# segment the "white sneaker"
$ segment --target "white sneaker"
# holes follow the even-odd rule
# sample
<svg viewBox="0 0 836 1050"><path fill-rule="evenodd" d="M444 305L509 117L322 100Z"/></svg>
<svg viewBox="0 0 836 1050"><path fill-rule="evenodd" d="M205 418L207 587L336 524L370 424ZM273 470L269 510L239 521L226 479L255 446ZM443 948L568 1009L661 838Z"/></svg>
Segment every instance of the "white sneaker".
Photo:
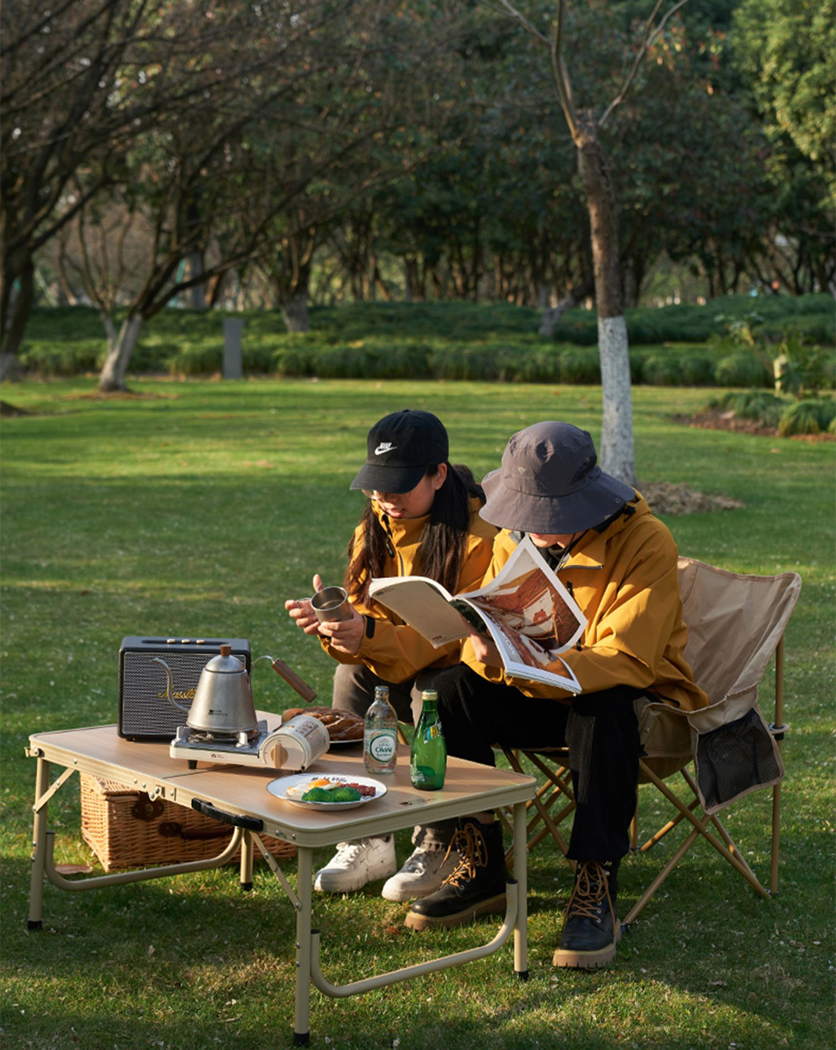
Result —
<svg viewBox="0 0 836 1050"><path fill-rule="evenodd" d="M401 902L426 896L436 891L448 875L454 870L460 859L456 851L451 850L445 859L445 850L428 850L417 847L397 873L387 880L382 889L382 896L388 900Z"/></svg>
<svg viewBox="0 0 836 1050"><path fill-rule="evenodd" d="M328 864L315 874L314 889L321 892L337 893L354 891L377 879L386 878L394 874L397 868L393 834L381 837L371 837L337 844L337 852Z"/></svg>

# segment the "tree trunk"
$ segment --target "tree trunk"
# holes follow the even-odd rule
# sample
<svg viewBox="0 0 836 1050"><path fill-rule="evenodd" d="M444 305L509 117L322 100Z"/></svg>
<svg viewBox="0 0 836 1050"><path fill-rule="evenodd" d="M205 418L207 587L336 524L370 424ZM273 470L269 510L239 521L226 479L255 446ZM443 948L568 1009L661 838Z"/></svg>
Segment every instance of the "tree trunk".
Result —
<svg viewBox="0 0 836 1050"><path fill-rule="evenodd" d="M288 332L293 333L303 333L309 331L308 316L308 293L306 288L292 296L283 297L280 302L280 310Z"/></svg>
<svg viewBox="0 0 836 1050"><path fill-rule="evenodd" d="M188 307L198 310L205 310L207 306L206 293L206 285L200 284L186 290L186 299ZM188 254L188 270L190 279L201 275L205 272L203 249L197 249Z"/></svg>
<svg viewBox="0 0 836 1050"><path fill-rule="evenodd" d="M112 322L105 325L109 335L108 354L100 374L99 389L104 392L126 391L126 376L130 359L142 329L145 319L138 313L127 316L123 322L117 336Z"/></svg>
<svg viewBox="0 0 836 1050"><path fill-rule="evenodd" d="M20 270L19 283L16 289L6 276L4 282L4 290L6 301L4 305L4 328L0 353L0 380L12 379L19 371L18 354L34 300L34 261L29 257Z"/></svg>
<svg viewBox="0 0 836 1050"><path fill-rule="evenodd" d="M594 290L591 282L586 282L573 289L570 293L554 307L549 307L544 310L538 332L539 334L548 338L552 338L558 323L563 315L570 309L574 308Z"/></svg>
<svg viewBox="0 0 836 1050"><path fill-rule="evenodd" d="M600 461L603 469L629 485L636 484L627 330L623 312L617 222L614 192L606 158L599 139L597 123L586 111L580 117L576 142L578 149L578 168L585 192L590 223L602 381L603 410Z"/></svg>

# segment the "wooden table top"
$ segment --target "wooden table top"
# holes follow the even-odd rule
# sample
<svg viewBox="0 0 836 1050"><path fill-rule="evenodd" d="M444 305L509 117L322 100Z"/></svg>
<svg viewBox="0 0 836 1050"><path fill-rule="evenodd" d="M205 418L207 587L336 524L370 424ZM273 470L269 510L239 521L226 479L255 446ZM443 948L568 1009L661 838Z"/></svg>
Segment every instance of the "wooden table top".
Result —
<svg viewBox="0 0 836 1050"><path fill-rule="evenodd" d="M359 808L335 812L312 811L274 796L266 789L269 783L291 772L243 766L202 764L190 771L185 760L170 758L168 743L129 741L118 736L115 724L35 734L30 737L31 750L58 764L126 784L187 807L196 797L226 811L262 819L265 833L305 846L327 846L343 839L386 833L419 823L442 820L531 799L537 787L534 778L456 758L449 757L444 787L437 791L420 791L411 786L409 775L409 748L400 746L395 774L377 778L387 785L387 795ZM365 777L361 746L348 748L333 748L305 772ZM280 722L280 716L258 711L270 730Z"/></svg>

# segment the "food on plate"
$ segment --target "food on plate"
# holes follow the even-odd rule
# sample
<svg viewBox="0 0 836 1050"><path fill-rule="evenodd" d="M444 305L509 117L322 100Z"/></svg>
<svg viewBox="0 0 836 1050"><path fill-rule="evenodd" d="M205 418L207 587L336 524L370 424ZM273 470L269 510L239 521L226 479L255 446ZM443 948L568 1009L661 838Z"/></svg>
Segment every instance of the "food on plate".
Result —
<svg viewBox="0 0 836 1050"><path fill-rule="evenodd" d="M353 802L362 799L360 791L353 787L345 785L334 785L330 788L318 787L309 788L301 797L302 801L317 802Z"/></svg>
<svg viewBox="0 0 836 1050"><path fill-rule="evenodd" d="M321 803L356 802L361 800L374 798L378 792L374 785L357 783L335 778L323 777L318 777L311 780L288 787L286 793L289 798L298 798L302 801Z"/></svg>
<svg viewBox="0 0 836 1050"><path fill-rule="evenodd" d="M323 723L328 731L330 740L335 741L362 741L364 732L364 720L361 716L347 710L336 710L330 707L318 706L310 706L302 708L292 708L283 713L282 718L285 722L299 714L306 714L314 717Z"/></svg>

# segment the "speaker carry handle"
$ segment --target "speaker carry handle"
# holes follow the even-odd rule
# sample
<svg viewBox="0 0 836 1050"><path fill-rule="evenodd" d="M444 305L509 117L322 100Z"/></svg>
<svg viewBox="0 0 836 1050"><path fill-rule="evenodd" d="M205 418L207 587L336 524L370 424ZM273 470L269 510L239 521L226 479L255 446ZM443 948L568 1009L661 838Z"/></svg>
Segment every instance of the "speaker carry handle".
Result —
<svg viewBox="0 0 836 1050"><path fill-rule="evenodd" d="M193 798L190 807L203 815L224 823L250 831L261 832L264 828L264 823L262 819L243 815L235 814L219 809L213 805L198 798Z"/></svg>

